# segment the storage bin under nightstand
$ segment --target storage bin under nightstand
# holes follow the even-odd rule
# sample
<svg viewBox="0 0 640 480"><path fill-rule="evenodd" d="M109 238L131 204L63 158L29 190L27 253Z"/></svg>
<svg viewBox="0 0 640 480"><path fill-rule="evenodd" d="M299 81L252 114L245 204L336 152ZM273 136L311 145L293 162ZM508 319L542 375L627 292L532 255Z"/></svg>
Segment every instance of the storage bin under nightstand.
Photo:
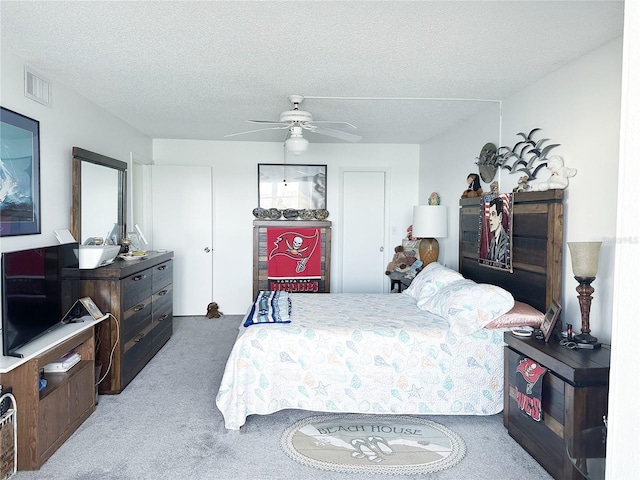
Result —
<svg viewBox="0 0 640 480"><path fill-rule="evenodd" d="M571 350L553 341L546 343L533 337L518 337L510 333L505 333L505 388L503 421L510 435L528 452L556 479L582 480L582 476L573 466L566 452L566 441L584 429L603 426L602 416L607 414L610 350L604 346L598 350ZM543 379L542 396L543 419L539 423L522 413L517 404L515 390L516 368L521 355L530 358L548 370Z"/></svg>

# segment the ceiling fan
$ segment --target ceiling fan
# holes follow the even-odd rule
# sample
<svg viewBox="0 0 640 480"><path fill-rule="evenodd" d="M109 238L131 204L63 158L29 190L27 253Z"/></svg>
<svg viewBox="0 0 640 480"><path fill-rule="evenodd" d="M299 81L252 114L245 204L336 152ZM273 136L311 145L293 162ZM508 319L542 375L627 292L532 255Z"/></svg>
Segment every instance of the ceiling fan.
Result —
<svg viewBox="0 0 640 480"><path fill-rule="evenodd" d="M300 95L290 95L289 99L293 106L292 110L285 111L280 114L279 120L248 120L248 122L263 125L272 125L268 127L226 135L224 137L229 137L269 130L287 129L288 133L285 143L285 147L291 154L298 155L307 150L309 141L303 137L303 129L319 134L333 137L352 142L358 142L362 137L354 134L320 125L342 125L353 129L357 128L352 124L347 122L337 121L314 121L311 113L299 109L299 106L305 98Z"/></svg>

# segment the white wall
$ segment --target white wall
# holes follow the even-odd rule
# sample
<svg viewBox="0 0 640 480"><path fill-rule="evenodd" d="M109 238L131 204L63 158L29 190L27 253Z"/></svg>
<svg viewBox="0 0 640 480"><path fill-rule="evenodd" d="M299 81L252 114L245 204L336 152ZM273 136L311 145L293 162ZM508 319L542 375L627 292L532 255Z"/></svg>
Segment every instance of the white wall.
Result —
<svg viewBox="0 0 640 480"><path fill-rule="evenodd" d="M258 206L257 179L257 163L283 163L283 144L259 142L224 142L189 140L156 139L153 143L153 160L156 165L205 165L213 167L214 187L214 258L213 299L225 313L244 313L252 295L253 209ZM418 181L419 147L415 145L332 144L317 144L311 143L307 152L298 157L289 156L286 163L317 164L327 164L327 208L330 213L328 220L332 221L332 236L331 289L338 285L339 259L336 250L335 239L340 237L339 179L338 172L340 167L384 167L390 170L388 207L390 211L386 252L392 252L393 246L399 244L411 222L412 208L417 201ZM158 248L171 248L171 246L154 245Z"/></svg>
<svg viewBox="0 0 640 480"><path fill-rule="evenodd" d="M438 239L440 247L439 262L457 270L458 266L459 226L458 206L461 195L468 187L467 180L469 173L477 173L478 169L475 163L483 146L489 142L500 145L500 105L490 105L479 115L436 138L421 145L420 158L420 182L419 203L424 205L432 191L438 192L441 198L441 205L447 205L448 221L448 236L443 239ZM488 185L483 185L483 189L488 189Z"/></svg>
<svg viewBox="0 0 640 480"><path fill-rule="evenodd" d="M603 241L597 278L593 284L595 290L590 317L592 334L608 344L611 339L611 319L613 303L613 264L616 229L616 203L620 117L620 92L622 64L622 42L620 38L578 59L503 101L501 143L495 126L495 115L490 111L447 133L422 145L420 174L421 178L419 196L424 202L431 191L440 189L455 206L466 185L467 173L477 171L475 160L485 142L513 146L519 138L518 132L528 132L534 128L542 128L533 138L549 138L551 143L561 143L552 153L564 157L565 165L579 170L577 176L572 178L565 194L565 241ZM563 321L573 323L576 330L580 324L580 313L575 290L577 284L571 270L570 255L565 245L563 273ZM444 262L458 264L458 232L450 229L448 238L440 241L446 251ZM501 192L511 192L519 175L511 175L502 168L497 176ZM544 168L537 177L543 181L550 173ZM469 159L461 165L455 161L464 158ZM451 221L457 213L450 212ZM489 186L483 183L483 189L488 190Z"/></svg>
<svg viewBox="0 0 640 480"><path fill-rule="evenodd" d="M609 423L607 443L606 479L640 479L640 461L638 457L637 445L640 438L640 418L637 407L637 382L629 379L630 369L637 355L637 347L634 334L637 315L637 271L640 264L640 219L635 203L637 199L637 180L640 176L640 163L637 158L640 147L640 52L640 2L626 2L625 10L624 50L620 147L619 189L617 217L617 240L615 266L615 279L609 402Z"/></svg>
<svg viewBox="0 0 640 480"><path fill-rule="evenodd" d="M0 251L9 251L58 244L53 230L70 228L70 215L72 191L71 183L72 147L76 146L126 162L130 160L130 152L137 152L147 157L151 156L151 139L59 83L52 82L52 108L47 107L24 96L24 60L3 49L1 60L1 80L0 101L2 106L40 122L41 234L24 236L4 237L0 238ZM39 72L46 76L46 72Z"/></svg>

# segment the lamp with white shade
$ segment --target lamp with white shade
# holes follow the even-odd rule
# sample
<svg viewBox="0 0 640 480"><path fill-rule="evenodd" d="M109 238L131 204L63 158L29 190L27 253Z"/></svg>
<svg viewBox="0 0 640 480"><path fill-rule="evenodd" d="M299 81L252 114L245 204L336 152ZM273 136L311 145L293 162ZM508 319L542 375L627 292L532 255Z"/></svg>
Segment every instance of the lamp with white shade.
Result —
<svg viewBox="0 0 640 480"><path fill-rule="evenodd" d="M417 239L421 239L419 246L419 251L420 259L425 266L438 260L439 252L439 245L436 238L443 238L447 236L447 211L446 206L436 205L418 205L413 207L413 217L412 236Z"/></svg>
<svg viewBox="0 0 640 480"><path fill-rule="evenodd" d="M582 322L580 334L575 336L574 341L578 343L589 344L596 348L600 346L596 338L590 334L590 309L594 288L590 285L595 279L598 268L598 262L599 252L602 242L568 242L568 246L571 254L572 268L574 275L579 284L576 288L581 312L581 318Z"/></svg>

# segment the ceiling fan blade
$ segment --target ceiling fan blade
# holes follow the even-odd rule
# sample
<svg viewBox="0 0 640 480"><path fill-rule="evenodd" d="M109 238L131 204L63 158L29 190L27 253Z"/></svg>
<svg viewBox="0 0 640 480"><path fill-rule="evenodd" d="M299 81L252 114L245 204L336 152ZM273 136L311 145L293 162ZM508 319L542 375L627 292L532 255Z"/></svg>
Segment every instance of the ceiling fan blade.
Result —
<svg viewBox="0 0 640 480"><path fill-rule="evenodd" d="M337 125L342 125L347 126L354 129L358 128L354 125L348 122L340 121L324 121L312 120L314 121L310 123L313 125L314 124L319 124L332 125L330 124Z"/></svg>
<svg viewBox="0 0 640 480"><path fill-rule="evenodd" d="M225 138L230 137L241 135L258 132L262 131L273 130L277 130L289 128L289 125L283 125L285 126L273 127L263 128L259 129L241 132L230 134L224 136Z"/></svg>
<svg viewBox="0 0 640 480"><path fill-rule="evenodd" d="M247 122L252 123L262 124L277 125L289 125L289 123L285 122L276 121L260 120L247 120Z"/></svg>
<svg viewBox="0 0 640 480"><path fill-rule="evenodd" d="M359 142L362 138L361 136L326 127L312 126L306 128L312 132L337 138L351 142Z"/></svg>

